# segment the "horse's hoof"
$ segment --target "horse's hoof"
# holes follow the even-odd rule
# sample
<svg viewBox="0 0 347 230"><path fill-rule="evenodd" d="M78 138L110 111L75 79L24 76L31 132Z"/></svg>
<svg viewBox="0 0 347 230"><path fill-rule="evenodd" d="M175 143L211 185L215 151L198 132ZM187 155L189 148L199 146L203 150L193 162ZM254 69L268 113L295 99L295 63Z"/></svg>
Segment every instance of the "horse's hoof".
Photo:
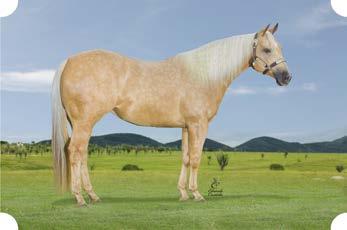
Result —
<svg viewBox="0 0 347 230"><path fill-rule="evenodd" d="M207 200L203 199L205 198L201 196L201 197L194 198L194 201L199 202L203 202Z"/></svg>
<svg viewBox="0 0 347 230"><path fill-rule="evenodd" d="M77 207L81 208L88 207L87 203L83 202L85 203L77 203Z"/></svg>
<svg viewBox="0 0 347 230"><path fill-rule="evenodd" d="M101 202L101 199L99 198L95 199L91 199L91 203L93 204Z"/></svg>
<svg viewBox="0 0 347 230"><path fill-rule="evenodd" d="M182 202L189 200L189 196L185 196L187 197L181 197L180 196L179 201Z"/></svg>
<svg viewBox="0 0 347 230"><path fill-rule="evenodd" d="M194 191L192 192L194 197L194 201L205 201L204 197L197 191Z"/></svg>
<svg viewBox="0 0 347 230"><path fill-rule="evenodd" d="M198 202L202 202L205 201L204 197L199 193L193 195L196 195L194 197L194 201Z"/></svg>

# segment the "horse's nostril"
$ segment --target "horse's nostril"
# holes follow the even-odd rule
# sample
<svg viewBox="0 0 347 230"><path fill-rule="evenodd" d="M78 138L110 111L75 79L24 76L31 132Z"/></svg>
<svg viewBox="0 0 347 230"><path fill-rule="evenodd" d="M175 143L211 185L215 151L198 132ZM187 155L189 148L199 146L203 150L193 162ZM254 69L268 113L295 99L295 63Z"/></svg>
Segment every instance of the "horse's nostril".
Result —
<svg viewBox="0 0 347 230"><path fill-rule="evenodd" d="M287 76L287 81L290 82L292 78L292 76L290 75Z"/></svg>

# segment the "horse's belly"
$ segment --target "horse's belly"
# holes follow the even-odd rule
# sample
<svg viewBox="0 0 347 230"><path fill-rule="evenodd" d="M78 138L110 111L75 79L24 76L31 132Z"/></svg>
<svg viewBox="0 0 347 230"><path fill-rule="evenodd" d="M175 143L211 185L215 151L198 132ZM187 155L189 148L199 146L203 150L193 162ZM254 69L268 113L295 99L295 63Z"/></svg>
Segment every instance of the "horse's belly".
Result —
<svg viewBox="0 0 347 230"><path fill-rule="evenodd" d="M165 127L184 127L184 120L182 116L179 112L174 106L166 104L158 105L149 105L144 104L140 105L118 106L113 111L122 119L128 122L138 125L142 126Z"/></svg>

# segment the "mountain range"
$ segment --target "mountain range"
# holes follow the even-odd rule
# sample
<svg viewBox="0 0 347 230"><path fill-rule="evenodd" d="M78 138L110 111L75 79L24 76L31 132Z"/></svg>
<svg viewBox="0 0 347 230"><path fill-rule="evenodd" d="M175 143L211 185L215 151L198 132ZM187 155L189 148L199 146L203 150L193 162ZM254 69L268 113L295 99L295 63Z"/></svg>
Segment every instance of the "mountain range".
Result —
<svg viewBox="0 0 347 230"><path fill-rule="evenodd" d="M288 142L278 139L270 137L260 137L252 139L236 147L235 150L240 151L247 151L254 152L252 151L271 152L280 152L278 151L285 152L328 152L343 153L347 153L347 136L331 141L320 142L310 143L304 143L304 144L297 142Z"/></svg>
<svg viewBox="0 0 347 230"><path fill-rule="evenodd" d="M265 136L255 138L233 148L229 146L211 139L206 139L204 146L204 150L217 151L217 150L228 151L237 151L260 152L322 152L347 153L347 136L331 141L309 143L289 142L274 138ZM142 135L129 133L116 133L100 136L91 136L90 143L101 146L128 145L136 146L165 147L181 149L181 140L167 143L161 143L148 137ZM40 142L43 143L50 143L50 140Z"/></svg>

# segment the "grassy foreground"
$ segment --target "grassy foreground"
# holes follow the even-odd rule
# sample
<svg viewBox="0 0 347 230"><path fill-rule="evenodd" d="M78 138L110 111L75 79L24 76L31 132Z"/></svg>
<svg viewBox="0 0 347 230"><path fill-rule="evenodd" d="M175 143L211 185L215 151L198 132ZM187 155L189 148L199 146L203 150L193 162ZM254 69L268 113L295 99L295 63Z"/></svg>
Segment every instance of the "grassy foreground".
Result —
<svg viewBox="0 0 347 230"><path fill-rule="evenodd" d="M128 154L109 156L90 156L89 165L94 164L94 169L91 173L92 184L103 202L83 208L77 208L71 194L57 194L53 185L50 155L31 155L24 159L10 155L1 155L1 211L15 216L20 229L330 229L330 223L337 214L347 211L347 177L343 180L334 180L330 177L338 175L346 177L346 173L337 173L335 166L339 164L347 165L347 154L309 154L307 159L301 154L290 153L286 159L279 153L265 153L264 159L257 153L230 153L229 164L223 172L219 170L214 153L209 153L212 157L211 165L207 165L207 154L204 154L199 175L199 190L206 197L207 202L179 202L176 186L181 164L181 155L177 153ZM218 178L224 191L224 197L208 197L207 192L213 177ZM120 168L127 163L136 164L145 170L123 172ZM270 163L282 163L285 167L285 171L272 171L268 170Z"/></svg>

